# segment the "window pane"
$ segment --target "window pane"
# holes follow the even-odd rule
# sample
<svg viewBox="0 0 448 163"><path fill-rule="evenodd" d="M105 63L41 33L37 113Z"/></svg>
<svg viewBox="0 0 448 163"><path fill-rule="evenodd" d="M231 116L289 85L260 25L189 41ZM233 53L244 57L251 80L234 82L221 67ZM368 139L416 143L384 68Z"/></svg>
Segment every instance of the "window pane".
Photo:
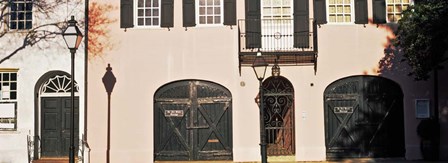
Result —
<svg viewBox="0 0 448 163"><path fill-rule="evenodd" d="M150 9L146 9L145 12L145 16L152 16L152 13Z"/></svg>
<svg viewBox="0 0 448 163"><path fill-rule="evenodd" d="M335 0L330 0L329 3L330 4L335 4Z"/></svg>
<svg viewBox="0 0 448 163"><path fill-rule="evenodd" d="M11 20L17 20L17 13L16 12L12 12L11 15Z"/></svg>
<svg viewBox="0 0 448 163"><path fill-rule="evenodd" d="M153 16L159 16L159 10L158 9L154 9L153 12Z"/></svg>
<svg viewBox="0 0 448 163"><path fill-rule="evenodd" d="M345 4L350 4L351 2L351 0L345 0Z"/></svg>
<svg viewBox="0 0 448 163"><path fill-rule="evenodd" d="M209 15L213 14L213 8L211 7L207 7L207 14Z"/></svg>
<svg viewBox="0 0 448 163"><path fill-rule="evenodd" d="M143 20L144 22L143 18L138 18L138 25L144 25Z"/></svg>
<svg viewBox="0 0 448 163"><path fill-rule="evenodd" d="M205 16L200 16L199 18L200 24L205 24L206 23L205 18Z"/></svg>
<svg viewBox="0 0 448 163"><path fill-rule="evenodd" d="M401 14L402 10L402 9L400 5L396 5L398 6L395 6L395 12L400 12Z"/></svg>
<svg viewBox="0 0 448 163"><path fill-rule="evenodd" d="M18 14L18 20L24 20L25 16L25 14L21 12L19 13Z"/></svg>
<svg viewBox="0 0 448 163"><path fill-rule="evenodd" d="M17 74L15 73L11 73L10 76L11 79L9 80L13 81L17 81ZM1 78L0 80L1 82Z"/></svg>
<svg viewBox="0 0 448 163"><path fill-rule="evenodd" d="M13 90L17 90L17 83L13 82L12 82L10 86L10 90L13 91Z"/></svg>
<svg viewBox="0 0 448 163"><path fill-rule="evenodd" d="M153 7L159 7L159 0L153 0Z"/></svg>
<svg viewBox="0 0 448 163"><path fill-rule="evenodd" d="M387 0L387 3L393 3L393 0Z"/></svg>
<svg viewBox="0 0 448 163"><path fill-rule="evenodd" d="M402 1L400 0L395 0L395 3L400 3Z"/></svg>
<svg viewBox="0 0 448 163"><path fill-rule="evenodd" d="M220 5L220 0L214 0L214 5Z"/></svg>
<svg viewBox="0 0 448 163"><path fill-rule="evenodd" d="M218 16L221 12L220 7L215 7L214 10L214 14L218 14Z"/></svg>
<svg viewBox="0 0 448 163"><path fill-rule="evenodd" d="M25 4L23 3L19 3L18 6L18 11L24 11L25 9Z"/></svg>
<svg viewBox="0 0 448 163"><path fill-rule="evenodd" d="M152 21L151 18L145 18L145 25L152 25Z"/></svg>
<svg viewBox="0 0 448 163"><path fill-rule="evenodd" d="M393 12L393 6L392 5L388 5L387 8L387 12Z"/></svg>
<svg viewBox="0 0 448 163"><path fill-rule="evenodd" d="M291 1L289 0L283 0L283 6L290 6L291 5Z"/></svg>
<svg viewBox="0 0 448 163"><path fill-rule="evenodd" d="M342 4L343 2L343 0L336 0L337 5L338 4Z"/></svg>
<svg viewBox="0 0 448 163"><path fill-rule="evenodd" d="M409 3L409 0L403 0L403 3Z"/></svg>
<svg viewBox="0 0 448 163"><path fill-rule="evenodd" d="M209 5L213 5L213 0L207 0L207 3L205 4Z"/></svg>
<svg viewBox="0 0 448 163"><path fill-rule="evenodd" d="M139 9L138 12L138 16L143 16L144 14L144 10L143 9Z"/></svg>
<svg viewBox="0 0 448 163"><path fill-rule="evenodd" d="M344 13L351 13L351 7L347 5L345 6L344 7Z"/></svg>
<svg viewBox="0 0 448 163"><path fill-rule="evenodd" d="M199 10L199 14L201 15L205 15L205 7L200 7Z"/></svg>
<svg viewBox="0 0 448 163"><path fill-rule="evenodd" d="M10 92L10 99L13 100L17 99L17 92Z"/></svg>
<svg viewBox="0 0 448 163"><path fill-rule="evenodd" d="M26 29L31 29L32 27L32 22L30 21L26 21Z"/></svg>
<svg viewBox="0 0 448 163"><path fill-rule="evenodd" d="M28 3L26 6L26 11L32 11L32 5L33 7L32 3Z"/></svg>
<svg viewBox="0 0 448 163"><path fill-rule="evenodd" d="M13 29L17 29L17 22L11 22L10 24L10 28Z"/></svg>
<svg viewBox="0 0 448 163"><path fill-rule="evenodd" d="M215 16L214 24L215 23L216 24L220 24L221 22L221 17L219 16Z"/></svg>
<svg viewBox="0 0 448 163"><path fill-rule="evenodd" d="M17 4L11 4L11 11L17 11Z"/></svg>
<svg viewBox="0 0 448 163"><path fill-rule="evenodd" d="M10 78L9 73L3 73L3 80L5 81L9 81L10 80L9 76Z"/></svg>
<svg viewBox="0 0 448 163"><path fill-rule="evenodd" d="M282 3L281 0L272 0L272 6L281 6Z"/></svg>
<svg viewBox="0 0 448 163"><path fill-rule="evenodd" d="M337 15L337 22L343 22L343 16L341 15Z"/></svg>
<svg viewBox="0 0 448 163"><path fill-rule="evenodd" d="M402 10L404 10L402 11L407 10L408 6L409 5L403 5Z"/></svg>
<svg viewBox="0 0 448 163"><path fill-rule="evenodd" d="M345 22L351 22L351 16L349 15L348 14L345 18Z"/></svg>
<svg viewBox="0 0 448 163"><path fill-rule="evenodd" d="M330 19L329 17L330 22L336 22L336 16L334 15L330 15Z"/></svg>
<svg viewBox="0 0 448 163"><path fill-rule="evenodd" d="M337 13L343 13L343 9L342 6L337 6Z"/></svg>
<svg viewBox="0 0 448 163"><path fill-rule="evenodd" d="M207 23L208 24L212 24L213 22L213 16L207 16L207 21L206 19Z"/></svg>
<svg viewBox="0 0 448 163"><path fill-rule="evenodd" d="M331 13L335 13L336 11L335 6L330 6L329 9L330 14Z"/></svg>
<svg viewBox="0 0 448 163"><path fill-rule="evenodd" d="M138 0L138 7L143 7L144 2L142 1L144 0Z"/></svg>
<svg viewBox="0 0 448 163"><path fill-rule="evenodd" d="M264 8L263 10L263 14L266 15L270 15L271 13L271 8Z"/></svg>
<svg viewBox="0 0 448 163"><path fill-rule="evenodd" d="M205 6L205 1L207 0L200 0L199 3L200 6Z"/></svg>
<svg viewBox="0 0 448 163"><path fill-rule="evenodd" d="M153 20L153 24L151 25L159 25L159 19L158 18L154 18Z"/></svg>
<svg viewBox="0 0 448 163"><path fill-rule="evenodd" d="M388 20L392 22L394 22L394 15L392 14L388 14Z"/></svg>

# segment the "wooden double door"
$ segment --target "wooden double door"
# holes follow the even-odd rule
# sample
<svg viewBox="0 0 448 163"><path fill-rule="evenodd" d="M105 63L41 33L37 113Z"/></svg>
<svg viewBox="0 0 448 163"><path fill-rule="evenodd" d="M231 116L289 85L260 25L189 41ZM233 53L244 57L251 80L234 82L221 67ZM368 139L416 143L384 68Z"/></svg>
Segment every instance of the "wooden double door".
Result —
<svg viewBox="0 0 448 163"><path fill-rule="evenodd" d="M69 152L70 142L71 116L71 97L42 97L41 100L41 156L42 158L55 157L68 157ZM75 136L75 151L77 152L78 148L79 132L79 98L75 96L75 128L74 132Z"/></svg>
<svg viewBox="0 0 448 163"><path fill-rule="evenodd" d="M196 80L188 80L184 81L179 81L168 84L160 88L155 94L154 107L154 160L232 160L233 155L232 150L232 100L230 92L225 88L218 84L206 81Z"/></svg>
<svg viewBox="0 0 448 163"><path fill-rule="evenodd" d="M325 138L327 159L332 159L358 157L404 157L405 148L404 143L403 95L400 86L393 81L381 77L373 76L354 76L342 79L331 84L326 88L324 96L325 132Z"/></svg>

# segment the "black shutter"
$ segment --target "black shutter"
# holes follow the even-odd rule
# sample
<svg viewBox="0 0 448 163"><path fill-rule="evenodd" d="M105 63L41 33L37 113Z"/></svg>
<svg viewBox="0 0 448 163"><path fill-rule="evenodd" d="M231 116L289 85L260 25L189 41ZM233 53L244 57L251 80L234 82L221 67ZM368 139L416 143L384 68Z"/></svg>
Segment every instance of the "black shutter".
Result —
<svg viewBox="0 0 448 163"><path fill-rule="evenodd" d="M161 0L161 27L173 27L174 18L174 5L173 7L174 0Z"/></svg>
<svg viewBox="0 0 448 163"><path fill-rule="evenodd" d="M326 12L326 0L314 0L314 20L315 20L317 24L325 24L327 23Z"/></svg>
<svg viewBox="0 0 448 163"><path fill-rule="evenodd" d="M260 4L260 0L245 0L245 17L246 43L246 48L261 48L261 15L260 8L261 8Z"/></svg>
<svg viewBox="0 0 448 163"><path fill-rule="evenodd" d="M367 24L368 22L368 13L367 0L355 0L355 24Z"/></svg>
<svg viewBox="0 0 448 163"><path fill-rule="evenodd" d="M309 9L308 0L295 0L293 1L294 5L294 47L299 48L308 48L309 46L309 17Z"/></svg>
<svg viewBox="0 0 448 163"><path fill-rule="evenodd" d="M196 25L195 14L195 0L183 0L183 27L192 27Z"/></svg>
<svg viewBox="0 0 448 163"><path fill-rule="evenodd" d="M130 28L134 27L133 20L134 22L133 11L133 0L121 0L120 3L120 28Z"/></svg>
<svg viewBox="0 0 448 163"><path fill-rule="evenodd" d="M236 25L236 0L224 0L224 25Z"/></svg>
<svg viewBox="0 0 448 163"><path fill-rule="evenodd" d="M385 0L373 0L373 23L377 24L381 24L386 23L386 7Z"/></svg>

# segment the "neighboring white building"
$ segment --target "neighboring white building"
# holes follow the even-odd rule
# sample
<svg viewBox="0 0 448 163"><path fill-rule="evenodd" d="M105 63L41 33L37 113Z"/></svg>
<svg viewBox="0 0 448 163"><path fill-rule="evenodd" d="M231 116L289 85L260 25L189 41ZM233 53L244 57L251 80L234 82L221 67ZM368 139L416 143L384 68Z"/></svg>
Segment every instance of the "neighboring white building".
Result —
<svg viewBox="0 0 448 163"><path fill-rule="evenodd" d="M2 14L0 28L2 35L0 39L0 84L0 163L23 163L31 160L52 157L63 157L68 156L70 117L70 101L71 57L63 39L60 34L51 34L51 32L61 33L62 31L54 26L48 24L67 21L73 14L77 20L84 20L83 1L40 1L19 0L15 1L1 1ZM84 133L84 105L85 65L84 48L82 44L75 57L76 106L79 119L75 125L80 139ZM21 47L26 40L35 42L35 39L26 37L42 37L49 34L49 37L31 46L27 46L12 56L8 58L15 50ZM76 136L76 144L78 144L78 136ZM30 34L36 31L36 35Z"/></svg>

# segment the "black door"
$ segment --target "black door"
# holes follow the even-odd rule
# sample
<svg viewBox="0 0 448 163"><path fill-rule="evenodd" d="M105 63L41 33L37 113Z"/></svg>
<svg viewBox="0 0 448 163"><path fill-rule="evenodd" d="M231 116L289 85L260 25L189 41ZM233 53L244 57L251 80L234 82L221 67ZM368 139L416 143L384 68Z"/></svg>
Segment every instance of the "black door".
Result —
<svg viewBox="0 0 448 163"><path fill-rule="evenodd" d="M324 94L325 134L327 157L329 159L356 157L404 157L404 130L403 107L403 95L400 86L392 81L384 78L373 76L354 76L352 77L344 78L330 84L326 89Z"/></svg>
<svg viewBox="0 0 448 163"><path fill-rule="evenodd" d="M232 112L231 94L227 89L220 85L211 82L194 80L192 81L179 81L168 84L162 87L155 93L154 112L154 138L155 145L154 154L155 160L232 160Z"/></svg>
<svg viewBox="0 0 448 163"><path fill-rule="evenodd" d="M41 157L68 157L69 152L70 140L71 116L71 101L70 97L42 97L41 100L41 151ZM75 147L76 147L75 151L77 152L78 144L78 137L79 130L78 126L79 119L78 110L78 97L75 97Z"/></svg>

